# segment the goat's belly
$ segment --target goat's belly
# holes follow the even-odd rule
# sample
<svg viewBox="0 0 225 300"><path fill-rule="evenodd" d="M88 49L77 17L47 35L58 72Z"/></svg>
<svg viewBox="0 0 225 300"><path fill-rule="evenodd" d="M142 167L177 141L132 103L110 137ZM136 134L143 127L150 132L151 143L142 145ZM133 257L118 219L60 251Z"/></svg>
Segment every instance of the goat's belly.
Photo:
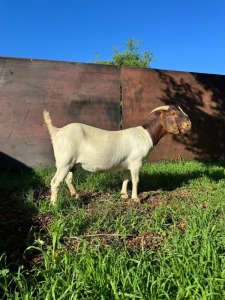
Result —
<svg viewBox="0 0 225 300"><path fill-rule="evenodd" d="M91 172L110 172L123 170L127 169L127 168L126 164L116 165L107 165L107 164L103 166L99 165L95 165L84 163L80 163L80 166L85 170Z"/></svg>

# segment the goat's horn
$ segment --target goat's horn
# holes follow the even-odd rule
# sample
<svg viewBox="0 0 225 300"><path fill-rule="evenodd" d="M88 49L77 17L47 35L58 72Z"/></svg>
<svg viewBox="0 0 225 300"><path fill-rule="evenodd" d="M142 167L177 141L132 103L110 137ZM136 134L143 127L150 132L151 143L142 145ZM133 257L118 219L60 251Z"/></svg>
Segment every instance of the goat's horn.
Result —
<svg viewBox="0 0 225 300"><path fill-rule="evenodd" d="M164 105L166 106L160 106L151 111L150 115L151 114L154 112L161 110L168 110L170 106L168 105Z"/></svg>

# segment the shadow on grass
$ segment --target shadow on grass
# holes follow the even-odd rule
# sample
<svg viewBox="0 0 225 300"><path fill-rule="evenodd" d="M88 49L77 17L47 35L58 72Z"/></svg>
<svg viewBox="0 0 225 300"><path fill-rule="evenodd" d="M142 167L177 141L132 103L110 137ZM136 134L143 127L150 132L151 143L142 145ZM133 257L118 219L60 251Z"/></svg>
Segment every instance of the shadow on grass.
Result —
<svg viewBox="0 0 225 300"><path fill-rule="evenodd" d="M165 168L152 166L153 170L151 170L151 163L144 166L141 169L138 187L138 192L141 193L160 189L166 191L172 191L187 184L191 180L196 180L203 177L206 177L215 182L225 179L224 171L225 169L225 161L202 161L200 167L197 165L189 169L186 165L184 171L182 165L180 167L181 172L169 165ZM92 202L108 195L120 192L122 185L122 172L96 174L81 170L79 170L75 176L76 184L75 184L81 197L79 201L80 206L87 205ZM131 181L129 181L128 190L131 191L132 186ZM175 164L180 163L176 161L171 162Z"/></svg>
<svg viewBox="0 0 225 300"><path fill-rule="evenodd" d="M10 161L11 168L7 170L0 170L0 246L0 258L2 255L3 260L0 264L0 269L2 264L6 264L11 270L16 269L19 264L24 261L23 254L25 249L32 244L33 239L33 235L31 234L31 230L34 225L34 221L33 216L37 214L37 209L33 201L33 193L44 186L38 175L33 170L7 156L6 160Z"/></svg>
<svg viewBox="0 0 225 300"><path fill-rule="evenodd" d="M142 172L140 175L139 192L142 192L152 190L156 190L160 189L166 191L171 191L183 186L191 180L196 180L202 177L206 177L213 181L217 182L217 181L225 179L223 167L225 170L225 161L215 161L213 162L202 162L203 166L204 166L204 170L199 169L199 170L187 170L182 174L177 171L173 171L169 172L169 170L165 172L162 171L153 173L154 174L149 174L146 172ZM222 167L217 169L211 167Z"/></svg>

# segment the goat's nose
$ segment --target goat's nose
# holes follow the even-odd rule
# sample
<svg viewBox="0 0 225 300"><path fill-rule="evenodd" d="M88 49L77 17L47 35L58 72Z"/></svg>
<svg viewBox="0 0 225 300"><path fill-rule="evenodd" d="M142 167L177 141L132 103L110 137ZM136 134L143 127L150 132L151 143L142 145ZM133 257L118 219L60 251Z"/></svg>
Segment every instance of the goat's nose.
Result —
<svg viewBox="0 0 225 300"><path fill-rule="evenodd" d="M191 129L191 121L186 121L184 124L184 125L187 129Z"/></svg>

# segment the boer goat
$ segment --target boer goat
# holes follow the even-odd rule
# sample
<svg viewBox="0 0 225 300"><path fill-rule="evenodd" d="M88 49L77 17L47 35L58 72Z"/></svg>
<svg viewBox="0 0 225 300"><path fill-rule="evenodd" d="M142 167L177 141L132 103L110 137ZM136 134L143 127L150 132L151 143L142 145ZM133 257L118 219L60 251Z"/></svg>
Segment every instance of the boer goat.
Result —
<svg viewBox="0 0 225 300"><path fill-rule="evenodd" d="M123 171L123 180L121 194L122 199L128 198L127 187L131 172L132 186L132 199L138 200L137 191L137 187L139 179L139 170L148 157L149 153L162 137L168 134L184 134L191 130L191 122L189 118L180 107L170 106L161 106L150 112L152 113L160 110L160 114L144 125L127 129L116 131L108 131L78 123L72 123L61 128L57 128L52 125L51 119L48 111L44 110L43 115L52 141L56 163L57 170L51 182L51 203L54 205L57 199L58 187L64 178L72 196L80 198L72 182L73 171L79 166L88 171L93 172Z"/></svg>

